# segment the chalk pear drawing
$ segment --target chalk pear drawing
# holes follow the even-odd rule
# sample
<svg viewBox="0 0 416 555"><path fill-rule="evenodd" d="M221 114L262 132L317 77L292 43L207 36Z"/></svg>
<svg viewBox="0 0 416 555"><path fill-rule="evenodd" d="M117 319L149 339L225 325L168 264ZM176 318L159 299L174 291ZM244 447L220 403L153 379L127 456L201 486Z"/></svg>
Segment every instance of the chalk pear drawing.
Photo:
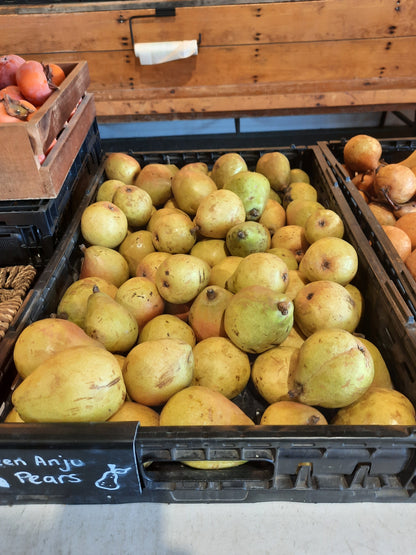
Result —
<svg viewBox="0 0 416 555"><path fill-rule="evenodd" d="M4 479L0 477L0 487L9 488L10 488L10 484Z"/></svg>
<svg viewBox="0 0 416 555"><path fill-rule="evenodd" d="M110 490L116 490L120 488L118 481L118 477L121 475L125 475L132 467L123 468L119 468L114 464L108 464L109 470L105 471L101 477L95 482L95 486L101 489Z"/></svg>

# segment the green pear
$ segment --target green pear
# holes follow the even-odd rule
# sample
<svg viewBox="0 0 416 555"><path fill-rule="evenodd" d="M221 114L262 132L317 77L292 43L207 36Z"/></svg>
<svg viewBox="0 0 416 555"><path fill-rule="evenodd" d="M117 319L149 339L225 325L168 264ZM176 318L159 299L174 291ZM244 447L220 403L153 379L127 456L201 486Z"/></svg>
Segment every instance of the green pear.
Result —
<svg viewBox="0 0 416 555"><path fill-rule="evenodd" d="M122 353L130 350L136 342L138 337L138 325L136 319L128 309L106 294L100 292L98 288L94 288L93 294L88 298L85 320L85 332L91 337L101 342L107 350L113 353L120 352Z"/></svg>
<svg viewBox="0 0 416 555"><path fill-rule="evenodd" d="M25 422L101 422L105 421L118 411L124 402L126 395L126 390L120 365L114 355L102 348L87 346L77 346L60 351L39 365L15 390L12 397L12 401L17 411Z"/></svg>
<svg viewBox="0 0 416 555"><path fill-rule="evenodd" d="M264 252L270 248L271 240L270 233L266 227L258 222L250 221L244 221L243 223L232 226L228 231L226 235L226 244L229 251L232 256L239 256L244 257L252 253L259 252Z"/></svg>
<svg viewBox="0 0 416 555"><path fill-rule="evenodd" d="M239 154L235 152L229 152L222 155L215 161L211 171L211 176L218 188L222 188L225 184L232 176L241 171L245 171L248 169L244 158Z"/></svg>
<svg viewBox="0 0 416 555"><path fill-rule="evenodd" d="M242 289L231 298L224 313L224 326L226 333L232 342L243 351L251 353L261 353L283 342L288 336L293 325L293 302L284 294L276 292L267 287L256 285L252 285Z"/></svg>
<svg viewBox="0 0 416 555"><path fill-rule="evenodd" d="M314 333L305 340L299 350L299 354L296 366L289 378L291 398L307 405L335 408L345 407L360 398L372 384L374 376L374 365L372 357L366 346L356 337L348 331L339 329L322 329Z"/></svg>
<svg viewBox="0 0 416 555"><path fill-rule="evenodd" d="M265 208L270 192L270 184L267 178L260 173L247 170L233 175L224 185L224 189L230 190L237 194L242 200L246 213L246 219L256 221L260 218Z"/></svg>
<svg viewBox="0 0 416 555"><path fill-rule="evenodd" d="M262 285L280 293L285 293L289 281L288 268L285 262L277 256L270 253L263 252L259 253L253 253L243 258L233 274L226 282L226 288L234 294L243 288L252 285Z"/></svg>

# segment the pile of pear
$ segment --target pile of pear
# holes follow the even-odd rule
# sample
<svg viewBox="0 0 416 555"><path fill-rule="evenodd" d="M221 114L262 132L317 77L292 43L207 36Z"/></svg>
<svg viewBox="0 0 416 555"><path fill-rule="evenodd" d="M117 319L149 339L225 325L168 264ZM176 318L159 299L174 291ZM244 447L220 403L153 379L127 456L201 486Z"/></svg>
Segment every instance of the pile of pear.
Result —
<svg viewBox="0 0 416 555"><path fill-rule="evenodd" d="M414 406L404 394L394 389L390 373L378 347L357 331L365 312L363 294L353 283L358 270L358 253L344 237L344 224L339 215L319 202L317 190L305 170L292 166L285 155L277 151L261 154L254 170L249 170L243 157L234 151L219 155L211 168L199 161L178 166L154 162L141 167L136 159L124 153L108 153L105 162L105 175L94 202L85 209L81 219L80 271L78 278L63 292L55 314L28 325L15 342L14 361L20 380L12 395L13 408L6 422L105 422L133 420L144 426L385 425L416 425ZM266 404L256 423L234 400L250 385ZM186 461L201 468L233 466L243 461Z"/></svg>

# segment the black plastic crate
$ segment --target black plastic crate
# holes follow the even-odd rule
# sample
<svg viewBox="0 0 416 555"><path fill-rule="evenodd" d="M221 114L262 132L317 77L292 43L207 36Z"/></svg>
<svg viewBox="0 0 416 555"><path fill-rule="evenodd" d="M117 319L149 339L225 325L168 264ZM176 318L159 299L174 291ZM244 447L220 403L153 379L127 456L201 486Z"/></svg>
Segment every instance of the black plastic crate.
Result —
<svg viewBox="0 0 416 555"><path fill-rule="evenodd" d="M0 201L0 266L31 264L38 268L44 267L52 255L67 226L71 220L80 200L87 190L92 177L97 172L102 156L101 144L97 122L94 121L66 177L58 196L52 199L19 200L15 201Z"/></svg>
<svg viewBox="0 0 416 555"><path fill-rule="evenodd" d="M287 501L310 502L412 502L416 500L416 427L389 426L347 427L342 426L158 427L140 427L137 422L122 423L60 424L0 424L0 475L4 485L0 491L0 503L61 503L65 504L90 503L165 502L169 503ZM416 403L416 352L414 319L407 305L375 255L342 194L320 149L315 147L278 148L290 159L292 167L300 167L309 173L311 181L318 191L318 201L341 214L345 227L345 238L356 248L359 259L359 271L354 282L364 294L366 314L358 330L378 346L390 370L395 387ZM79 211L38 282L37 298L14 336L27 324L54 311L61 295L71 281L77 277L81 255L80 248ZM194 161L205 161L210 166L224 151L134 154L142 165L152 162L168 162L180 165ZM12 356L13 338L10 338L6 355L0 365L3 370L3 381L0 385L0 420L4 419L10 407L11 390L17 382ZM249 385L234 401L257 423L265 406ZM242 460L248 461L244 465L224 470L199 470L182 465L181 460ZM245 150L240 152L252 170L263 150ZM96 177L95 186L103 179L100 173Z"/></svg>
<svg viewBox="0 0 416 555"><path fill-rule="evenodd" d="M345 197L364 234L371 245L377 257L407 304L412 314L416 319L416 282L388 238L384 231L353 183L343 164L343 150L347 139L336 141L319 141L318 145L322 151L333 174L337 184ZM397 163L408 157L416 148L416 138L407 139L379 139L382 146L382 159L388 163Z"/></svg>

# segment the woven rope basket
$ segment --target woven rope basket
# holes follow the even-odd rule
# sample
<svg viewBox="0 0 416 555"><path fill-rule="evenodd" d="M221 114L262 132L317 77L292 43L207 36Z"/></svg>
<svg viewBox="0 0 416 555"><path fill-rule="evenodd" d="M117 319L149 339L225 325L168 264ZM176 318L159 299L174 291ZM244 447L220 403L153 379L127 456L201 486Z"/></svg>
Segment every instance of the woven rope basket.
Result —
<svg viewBox="0 0 416 555"><path fill-rule="evenodd" d="M22 304L26 294L36 274L35 268L30 265L25 266L15 266L0 268L0 340L3 338Z"/></svg>

